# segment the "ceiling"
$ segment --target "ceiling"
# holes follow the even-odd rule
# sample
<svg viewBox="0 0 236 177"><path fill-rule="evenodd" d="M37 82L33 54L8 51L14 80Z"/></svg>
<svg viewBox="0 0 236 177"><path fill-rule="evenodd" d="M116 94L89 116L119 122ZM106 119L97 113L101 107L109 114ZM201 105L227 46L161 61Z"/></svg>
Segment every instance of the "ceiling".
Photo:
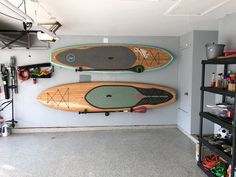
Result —
<svg viewBox="0 0 236 177"><path fill-rule="evenodd" d="M56 19L63 25L57 32L58 35L108 35L131 36L178 36L192 30L217 30L218 26L218 20L228 14L236 12L236 0L26 0L27 8L27 14L39 22L45 22ZM22 0L8 0L18 7Z"/></svg>

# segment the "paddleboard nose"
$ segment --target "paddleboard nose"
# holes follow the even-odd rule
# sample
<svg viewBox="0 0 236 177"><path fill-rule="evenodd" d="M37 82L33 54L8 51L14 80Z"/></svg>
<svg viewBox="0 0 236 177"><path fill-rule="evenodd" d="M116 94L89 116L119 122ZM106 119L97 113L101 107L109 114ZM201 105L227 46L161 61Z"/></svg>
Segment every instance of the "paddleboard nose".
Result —
<svg viewBox="0 0 236 177"><path fill-rule="evenodd" d="M42 92L36 97L37 101L38 101L43 104L45 104L45 100L44 102L45 98L45 92Z"/></svg>
<svg viewBox="0 0 236 177"><path fill-rule="evenodd" d="M69 111L70 109L70 105L71 105L69 101L71 101L70 99L69 88L64 88L62 85L61 87L55 88L50 88L44 91L37 96L37 100L41 103L49 107L52 107L56 109L61 109Z"/></svg>

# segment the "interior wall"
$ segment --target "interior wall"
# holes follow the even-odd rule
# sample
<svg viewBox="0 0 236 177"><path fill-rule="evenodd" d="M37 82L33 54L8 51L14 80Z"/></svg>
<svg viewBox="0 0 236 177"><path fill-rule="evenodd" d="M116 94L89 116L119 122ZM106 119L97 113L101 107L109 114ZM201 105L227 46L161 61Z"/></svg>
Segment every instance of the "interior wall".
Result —
<svg viewBox="0 0 236 177"><path fill-rule="evenodd" d="M229 50L232 49L236 50L236 22L235 24L236 18L236 13L234 13L226 16L220 20L219 25L219 35L218 42L221 43L226 44L226 45L225 49Z"/></svg>
<svg viewBox="0 0 236 177"><path fill-rule="evenodd" d="M193 45L193 53L192 74L193 72L192 79L192 93L191 116L191 134L199 134L200 119L199 115L200 107L200 99L201 93L200 89L201 85L202 67L201 62L202 60L206 60L206 49L205 45L209 43L217 43L218 39L218 31L194 31L193 34L194 38ZM210 65L212 66L207 65L206 67L205 76L205 86L206 86L210 85L210 81L212 74L216 70L216 66L214 65ZM203 93L205 94L204 101L204 110L206 110L206 105L211 104L213 104L215 100L215 94L207 93ZM210 121L204 120L203 129L204 133L212 133L214 130L214 126Z"/></svg>
<svg viewBox="0 0 236 177"><path fill-rule="evenodd" d="M219 26L218 44L225 44L225 50L236 50L236 22L235 24L236 17L236 13L225 16L224 18L220 19ZM218 65L217 68L217 73L219 73L223 72L223 65ZM236 73L236 66L234 65L230 65L229 68L232 72ZM222 98L222 96L217 95L216 98L216 103L217 103L221 102ZM215 132L217 132L220 127L217 125L215 125Z"/></svg>
<svg viewBox="0 0 236 177"><path fill-rule="evenodd" d="M90 126L105 126L128 125L165 125L176 124L176 103L157 109L149 110L146 114L130 113L112 113L109 117L105 117L104 114L92 114L80 115L75 112L65 112L49 108L37 102L36 98L39 93L48 88L56 85L75 82L79 82L81 75L90 75L93 82L94 81L118 81L139 82L163 85L177 90L177 65L178 59L179 37L109 37L109 43L118 43L141 44L158 46L167 49L175 56L175 60L167 67L161 70L142 74L107 74L77 73L73 71L55 67L55 71L51 79L39 79L37 84L33 85L31 80L23 82L19 82L19 93L15 97L15 114L18 121L17 127L45 127ZM9 63L10 56L16 56L18 65L23 65L47 62L49 61L50 52L54 49L70 45L92 43L103 43L103 37L92 36L61 36L61 40L52 45L51 50L8 50L1 50L0 55L0 63ZM10 119L9 107L8 109L1 113L6 119ZM3 99L3 94L1 94L1 98Z"/></svg>
<svg viewBox="0 0 236 177"><path fill-rule="evenodd" d="M179 56L180 56L178 64L179 64L178 73L178 91L179 95L177 115L177 125L186 132L190 134L198 134L199 130L200 120L199 116L200 106L200 92L202 69L201 61L206 59L206 53L205 44L214 42L217 43L218 35L217 31L193 31L180 36L180 52ZM204 121L204 133L212 132L214 128L213 124L210 124L209 121ZM208 85L210 77L212 72L215 72L215 67L206 68L206 85ZM212 93L211 95L206 95L205 100L205 104L214 102L215 97Z"/></svg>
<svg viewBox="0 0 236 177"><path fill-rule="evenodd" d="M192 84L191 80L193 63L192 57L193 53L193 32L190 32L180 36L180 50L179 54L178 71L178 93L179 97L177 107L178 105L177 116L177 125L183 130L190 134L191 134L191 102L192 92L191 87L192 89ZM184 94L188 92L188 95Z"/></svg>

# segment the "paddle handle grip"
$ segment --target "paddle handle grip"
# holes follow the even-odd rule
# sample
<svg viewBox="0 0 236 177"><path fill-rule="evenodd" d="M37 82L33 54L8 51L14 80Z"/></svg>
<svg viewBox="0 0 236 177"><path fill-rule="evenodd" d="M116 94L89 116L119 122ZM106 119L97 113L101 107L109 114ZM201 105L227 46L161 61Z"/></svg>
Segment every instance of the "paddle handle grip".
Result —
<svg viewBox="0 0 236 177"><path fill-rule="evenodd" d="M2 78L4 91L5 97L5 99L9 99L10 98L10 94L8 84L9 86L8 76L7 75L3 75Z"/></svg>

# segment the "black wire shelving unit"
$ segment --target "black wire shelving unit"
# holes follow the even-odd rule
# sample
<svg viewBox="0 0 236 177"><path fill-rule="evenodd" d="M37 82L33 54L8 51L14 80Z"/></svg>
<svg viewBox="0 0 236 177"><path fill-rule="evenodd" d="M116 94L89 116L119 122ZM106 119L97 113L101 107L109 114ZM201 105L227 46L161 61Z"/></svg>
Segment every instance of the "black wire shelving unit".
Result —
<svg viewBox="0 0 236 177"><path fill-rule="evenodd" d="M207 176L211 177L215 177L215 175L210 172L211 171L205 169L202 164L202 153L203 149L202 147L204 146L208 148L216 154L217 154L223 158L227 161L227 163L231 165L231 177L235 177L234 173L236 164L236 112L232 120L227 120L225 119L204 111L204 93L207 92L222 95L222 102L225 102L227 96L228 97L236 97L236 91L234 92L217 88L213 88L205 86L205 69L206 65L224 65L224 74L226 74L228 70L228 65L231 64L236 64L236 57L231 57L233 58L221 59L217 59L203 60L202 63L202 69L201 92L200 113L199 112L200 120L199 142L199 149L200 147L199 156L198 166L204 171ZM206 119L223 127L231 131L233 136L232 141L232 149L231 154L226 153L220 149L213 145L212 145L207 141L203 138L203 119ZM236 100L234 100L234 110L236 110Z"/></svg>

